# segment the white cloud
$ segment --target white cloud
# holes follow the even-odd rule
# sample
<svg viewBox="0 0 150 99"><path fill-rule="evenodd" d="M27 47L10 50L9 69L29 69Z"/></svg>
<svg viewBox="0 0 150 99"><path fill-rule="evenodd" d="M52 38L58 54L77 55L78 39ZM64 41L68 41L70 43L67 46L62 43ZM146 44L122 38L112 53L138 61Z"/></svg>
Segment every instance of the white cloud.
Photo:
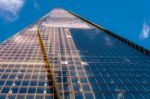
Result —
<svg viewBox="0 0 150 99"><path fill-rule="evenodd" d="M20 16L18 15L25 2L25 0L0 0L0 18L4 19L8 21L14 21Z"/></svg>
<svg viewBox="0 0 150 99"><path fill-rule="evenodd" d="M39 10L41 9L40 5L35 1L34 0L33 5L34 7Z"/></svg>
<svg viewBox="0 0 150 99"><path fill-rule="evenodd" d="M144 21L142 31L140 34L140 39L142 39L143 40L148 38L150 34L150 26L149 21Z"/></svg>

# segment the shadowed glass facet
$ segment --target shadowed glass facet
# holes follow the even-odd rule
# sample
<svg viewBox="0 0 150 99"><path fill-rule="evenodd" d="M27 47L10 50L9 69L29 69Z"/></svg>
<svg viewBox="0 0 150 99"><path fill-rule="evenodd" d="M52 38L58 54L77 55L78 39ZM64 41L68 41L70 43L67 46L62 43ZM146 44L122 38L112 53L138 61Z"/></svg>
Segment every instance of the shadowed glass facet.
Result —
<svg viewBox="0 0 150 99"><path fill-rule="evenodd" d="M43 17L36 22L19 32L7 40L3 42L0 46L0 99L50 99L54 98L71 99L145 99L150 98L150 58L144 54L131 47L115 38L87 23L66 11L61 9L55 9Z"/></svg>

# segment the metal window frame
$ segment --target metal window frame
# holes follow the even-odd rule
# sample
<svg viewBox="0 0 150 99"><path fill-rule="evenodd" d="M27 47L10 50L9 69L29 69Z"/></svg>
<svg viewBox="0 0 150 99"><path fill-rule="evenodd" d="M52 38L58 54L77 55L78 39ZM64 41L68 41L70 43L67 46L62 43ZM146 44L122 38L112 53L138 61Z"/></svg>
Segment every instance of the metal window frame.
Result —
<svg viewBox="0 0 150 99"><path fill-rule="evenodd" d="M119 35L104 28L86 19L68 10L67 10L69 13L73 15L82 20L88 24L93 26L102 31L115 38L126 44L131 47L144 54L148 56L150 56L150 50L147 49L135 43L134 42L127 39Z"/></svg>

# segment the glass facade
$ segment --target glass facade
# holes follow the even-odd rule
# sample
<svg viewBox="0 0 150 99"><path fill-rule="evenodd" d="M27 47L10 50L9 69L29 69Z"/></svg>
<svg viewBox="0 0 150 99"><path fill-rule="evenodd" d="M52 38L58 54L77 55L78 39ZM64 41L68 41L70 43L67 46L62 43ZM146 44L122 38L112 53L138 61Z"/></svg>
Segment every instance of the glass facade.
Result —
<svg viewBox="0 0 150 99"><path fill-rule="evenodd" d="M104 32L85 22L77 17L66 11L61 9L55 9L43 17L38 21L19 32L7 40L3 42L0 46L0 99L50 99L54 98L71 99L146 99L150 98L150 57L131 47L110 35Z"/></svg>

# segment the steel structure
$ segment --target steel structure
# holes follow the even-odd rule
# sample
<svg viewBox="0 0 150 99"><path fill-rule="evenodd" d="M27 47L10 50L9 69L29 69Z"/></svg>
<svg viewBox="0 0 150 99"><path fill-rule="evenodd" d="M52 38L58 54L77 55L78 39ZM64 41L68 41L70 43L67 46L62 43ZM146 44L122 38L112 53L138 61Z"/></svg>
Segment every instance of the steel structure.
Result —
<svg viewBox="0 0 150 99"><path fill-rule="evenodd" d="M150 53L149 50L143 48L136 44L89 21L69 11L57 8L52 11L37 21L5 41L0 45L0 99L127 99L146 99L150 98L150 56L149 58Z"/></svg>

